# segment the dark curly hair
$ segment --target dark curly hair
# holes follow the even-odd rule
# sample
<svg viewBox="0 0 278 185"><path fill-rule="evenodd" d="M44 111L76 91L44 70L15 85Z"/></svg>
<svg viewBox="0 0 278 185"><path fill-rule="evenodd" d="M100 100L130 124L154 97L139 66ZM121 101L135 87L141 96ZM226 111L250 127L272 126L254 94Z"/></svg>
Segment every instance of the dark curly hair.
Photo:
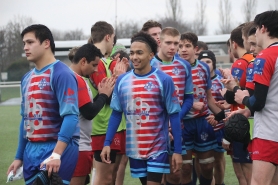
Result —
<svg viewBox="0 0 278 185"><path fill-rule="evenodd" d="M155 55L157 52L157 43L154 39L153 37L152 37L148 34L141 31L142 32L139 32L134 35L133 36L131 39L131 44L136 41L145 43L145 44L149 46L152 53L153 52Z"/></svg>
<svg viewBox="0 0 278 185"><path fill-rule="evenodd" d="M254 18L254 23L257 27L262 28L262 24L266 28L269 36L270 37L278 38L278 10L270 10L272 11L267 11L256 15L255 20Z"/></svg>
<svg viewBox="0 0 278 185"><path fill-rule="evenodd" d="M76 51L76 53L75 54L72 62L76 64L77 64L84 56L89 64L91 61L95 60L96 57L100 57L99 58L103 57L102 53L101 52L97 47L92 44L86 44L82 46Z"/></svg>

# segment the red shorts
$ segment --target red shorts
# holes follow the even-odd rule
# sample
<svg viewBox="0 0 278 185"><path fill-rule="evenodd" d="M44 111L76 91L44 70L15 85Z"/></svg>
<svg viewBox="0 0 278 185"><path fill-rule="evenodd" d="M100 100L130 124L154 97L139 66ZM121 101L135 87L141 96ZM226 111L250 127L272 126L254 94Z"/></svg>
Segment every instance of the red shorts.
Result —
<svg viewBox="0 0 278 185"><path fill-rule="evenodd" d="M75 171L74 172L73 177L85 176L91 173L92 164L93 158L93 152L91 151L79 151L78 161L76 165Z"/></svg>
<svg viewBox="0 0 278 185"><path fill-rule="evenodd" d="M113 139L113 141L110 146L111 150L116 150L118 151L117 154L125 154L126 140L126 132L125 130L116 133ZM106 135L105 134L103 135L99 135L91 136L92 142L91 141L92 150L94 151L98 151L103 149L105 139Z"/></svg>
<svg viewBox="0 0 278 185"><path fill-rule="evenodd" d="M254 138L249 144L248 149L249 152L251 152L251 159L254 160L259 160L272 163L276 165L278 165L278 154L277 156L278 150L278 142L267 140L262 139L258 138Z"/></svg>

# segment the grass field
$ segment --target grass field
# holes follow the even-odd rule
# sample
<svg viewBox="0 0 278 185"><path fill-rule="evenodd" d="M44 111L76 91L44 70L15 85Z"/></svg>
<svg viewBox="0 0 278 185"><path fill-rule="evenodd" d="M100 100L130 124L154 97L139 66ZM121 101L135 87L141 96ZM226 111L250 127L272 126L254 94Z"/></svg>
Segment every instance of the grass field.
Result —
<svg viewBox="0 0 278 185"><path fill-rule="evenodd" d="M6 88L1 88L0 91L0 102L3 102L11 98L15 98L20 96L20 87L8 87Z"/></svg>
<svg viewBox="0 0 278 185"><path fill-rule="evenodd" d="M17 146L18 134L18 130L20 118L19 111L20 113L20 106L0 106L1 125L0 134L0 185L5 184L7 179L6 172L9 166L14 158ZM233 171L231 160L229 156L225 155L226 159L226 163L225 184L228 185L234 185L238 184L237 180ZM124 185L140 185L139 179L134 179L130 177L129 168L127 165L125 178ZM11 185L21 185L25 183L21 180L19 181L14 181Z"/></svg>

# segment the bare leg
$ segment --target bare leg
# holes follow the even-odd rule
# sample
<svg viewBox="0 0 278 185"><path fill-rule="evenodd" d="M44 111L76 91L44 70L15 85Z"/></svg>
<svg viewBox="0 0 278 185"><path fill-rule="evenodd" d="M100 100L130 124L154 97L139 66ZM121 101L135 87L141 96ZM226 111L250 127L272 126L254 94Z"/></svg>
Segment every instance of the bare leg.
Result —
<svg viewBox="0 0 278 185"><path fill-rule="evenodd" d="M123 185L125 175L125 171L128 160L128 157L125 155L123 155L121 159L117 173L116 181L115 185Z"/></svg>
<svg viewBox="0 0 278 185"><path fill-rule="evenodd" d="M70 185L84 185L85 184L86 176L82 176L78 177L72 177L71 182L70 180Z"/></svg>
<svg viewBox="0 0 278 185"><path fill-rule="evenodd" d="M271 163L263 161L254 160L253 163L252 171L252 175L251 184L254 185L270 185L272 180L273 180L274 176L276 173L276 168L278 168Z"/></svg>
<svg viewBox="0 0 278 185"><path fill-rule="evenodd" d="M224 182L225 168L225 160L224 153L214 151L214 156L215 160L214 165L214 172L215 184L222 184Z"/></svg>

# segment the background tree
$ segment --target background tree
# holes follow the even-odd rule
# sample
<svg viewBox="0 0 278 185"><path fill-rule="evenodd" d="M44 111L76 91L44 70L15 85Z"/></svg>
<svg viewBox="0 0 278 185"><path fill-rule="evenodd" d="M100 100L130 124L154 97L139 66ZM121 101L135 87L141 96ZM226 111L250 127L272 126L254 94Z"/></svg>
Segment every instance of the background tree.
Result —
<svg viewBox="0 0 278 185"><path fill-rule="evenodd" d="M217 33L215 34L228 34L232 31L231 14L232 9L230 0L219 0L219 17L220 21L219 22L220 30L215 32Z"/></svg>
<svg viewBox="0 0 278 185"><path fill-rule="evenodd" d="M200 3L197 2L196 5L197 12L194 21L192 23L192 29L195 34L200 35L205 35L207 32L207 22L205 14L206 14L206 0L199 0Z"/></svg>
<svg viewBox="0 0 278 185"><path fill-rule="evenodd" d="M245 0L244 4L243 5L244 21L244 22L248 22L252 21L252 19L256 14L256 12L257 0Z"/></svg>
<svg viewBox="0 0 278 185"><path fill-rule="evenodd" d="M116 32L117 36L117 38L130 38L136 33L140 30L139 26L136 21L133 21L130 20L126 21L122 21L118 23Z"/></svg>
<svg viewBox="0 0 278 185"><path fill-rule="evenodd" d="M168 9L168 14L167 18L176 22L180 20L180 17L182 17L182 12L183 14L181 7L181 1L179 0L167 0L166 3L167 11Z"/></svg>

